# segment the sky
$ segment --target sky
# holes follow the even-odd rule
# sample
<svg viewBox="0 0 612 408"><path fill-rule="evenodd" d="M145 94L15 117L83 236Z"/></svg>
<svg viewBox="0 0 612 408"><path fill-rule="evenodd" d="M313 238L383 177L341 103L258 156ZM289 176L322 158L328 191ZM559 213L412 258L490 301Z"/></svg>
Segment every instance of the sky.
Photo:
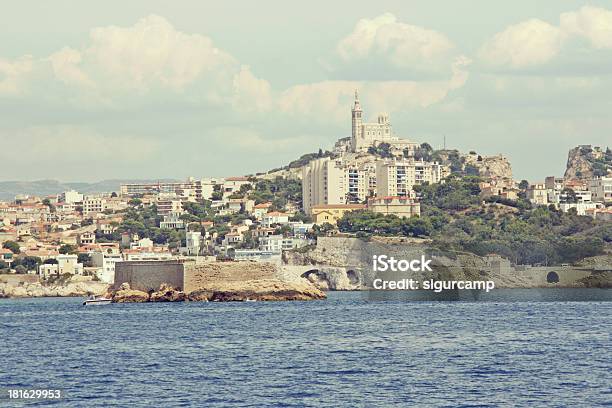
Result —
<svg viewBox="0 0 612 408"><path fill-rule="evenodd" d="M277 168L306 153L332 148L337 139L351 135L350 106L357 88L366 120L374 121L379 112L387 112L397 136L441 149L445 137L447 147L486 155L503 154L510 160L515 178L536 181L550 175L563 175L568 149L580 144L612 145L612 1L446 1L259 1L166 1L144 0L92 2L57 0L50 2L1 0L0 27L0 181L52 179L63 181L95 181L107 179L152 179L244 175Z"/></svg>

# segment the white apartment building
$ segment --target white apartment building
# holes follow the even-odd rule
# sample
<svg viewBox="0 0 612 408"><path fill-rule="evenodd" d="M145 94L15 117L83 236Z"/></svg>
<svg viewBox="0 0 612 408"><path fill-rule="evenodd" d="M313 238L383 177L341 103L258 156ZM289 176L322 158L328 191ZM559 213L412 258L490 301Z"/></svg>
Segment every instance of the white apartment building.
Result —
<svg viewBox="0 0 612 408"><path fill-rule="evenodd" d="M197 231L186 231L186 245L185 250L186 254L194 256L199 254L200 250L201 242L201 232Z"/></svg>
<svg viewBox="0 0 612 408"><path fill-rule="evenodd" d="M318 205L334 205L352 203L362 203L375 192L377 180L376 175L376 167L373 162L355 163L341 159L332 159L328 157L313 160L302 168L302 178L303 208L306 213L310 213L311 208Z"/></svg>
<svg viewBox="0 0 612 408"><path fill-rule="evenodd" d="M224 238L221 244L225 247L229 247L243 242L244 240L244 236L240 233L235 232L231 233L227 233Z"/></svg>
<svg viewBox="0 0 612 408"><path fill-rule="evenodd" d="M577 202L591 202L592 200L592 195L591 191L585 190L573 190ZM558 199L554 202L563 202L568 200L570 196L566 193L560 192Z"/></svg>
<svg viewBox="0 0 612 408"><path fill-rule="evenodd" d="M604 203L608 203L612 202L612 177L601 177L590 180L589 186L589 190L592 194L592 201Z"/></svg>
<svg viewBox="0 0 612 408"><path fill-rule="evenodd" d="M160 196L156 202L157 210L158 215L162 215L179 214L179 215L185 212L183 209L183 204L181 200L176 198L172 198Z"/></svg>
<svg viewBox="0 0 612 408"><path fill-rule="evenodd" d="M269 212L262 217L262 225L266 227L270 227L271 225L278 224L285 224L289 222L289 215L284 213L278 212Z"/></svg>
<svg viewBox="0 0 612 408"><path fill-rule="evenodd" d="M60 194L59 201L62 202L69 204L72 204L83 201L83 194L79 193L78 192L74 190L69 190L71 191L67 191Z"/></svg>
<svg viewBox="0 0 612 408"><path fill-rule="evenodd" d="M223 190L223 196L225 197L237 192L240 191L241 186L251 184L248 177L240 176L238 177L229 177L224 179L222 188Z"/></svg>
<svg viewBox="0 0 612 408"><path fill-rule="evenodd" d="M149 238L143 238L141 239L140 239L135 242L131 242L129 245L130 249L135 249L139 250L144 249L153 249L154 245L153 241Z"/></svg>
<svg viewBox="0 0 612 408"><path fill-rule="evenodd" d="M376 186L377 197L397 196L398 197L408 197L414 186L426 183L432 184L440 182L442 178L443 166L436 162L416 161L412 159L406 160L381 160L376 163L376 170L377 188Z"/></svg>
<svg viewBox="0 0 612 408"><path fill-rule="evenodd" d="M183 214L177 213L171 213L163 216L163 221L160 221L160 228L171 229L176 229L176 230L185 228L185 222L179 217Z"/></svg>
<svg viewBox="0 0 612 408"><path fill-rule="evenodd" d="M205 178L201 180L201 196L203 199L210 200L212 199L212 195L214 191L215 186L223 183L219 180L212 178Z"/></svg>
<svg viewBox="0 0 612 408"><path fill-rule="evenodd" d="M83 208L83 216L89 216L97 214L102 213L107 209L106 202L106 198L102 196L86 196L83 200L82 208Z"/></svg>
<svg viewBox="0 0 612 408"><path fill-rule="evenodd" d="M293 238L285 237L282 235L268 235L270 236L259 237L259 250L266 252L279 253L283 251L289 250L302 247L308 245L308 241L304 239L298 238Z"/></svg>
<svg viewBox="0 0 612 408"><path fill-rule="evenodd" d="M591 211L597 208L597 203L589 202L579 202L575 203L561 203L558 205L560 210L566 214L570 209L575 208L577 215L583 215L581 216L587 215L587 211Z"/></svg>
<svg viewBox="0 0 612 408"><path fill-rule="evenodd" d="M161 194L165 193L176 194L182 196L194 195L195 199L199 199L202 198L204 180L197 180L190 176L185 182L168 182L142 183L122 184L120 187L120 192L121 196L132 196L150 194Z"/></svg>

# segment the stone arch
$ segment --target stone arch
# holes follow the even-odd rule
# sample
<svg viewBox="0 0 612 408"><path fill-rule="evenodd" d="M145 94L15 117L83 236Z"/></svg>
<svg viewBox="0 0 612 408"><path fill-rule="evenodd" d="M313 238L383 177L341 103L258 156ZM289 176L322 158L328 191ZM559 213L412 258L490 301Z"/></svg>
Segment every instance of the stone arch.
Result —
<svg viewBox="0 0 612 408"><path fill-rule="evenodd" d="M559 276L557 272L553 271L552 271L548 273L546 277L547 283L551 283L550 284L559 282Z"/></svg>
<svg viewBox="0 0 612 408"><path fill-rule="evenodd" d="M309 279L311 275L315 275L317 278L321 278L323 274L317 269L311 269L301 274L300 276L303 278Z"/></svg>

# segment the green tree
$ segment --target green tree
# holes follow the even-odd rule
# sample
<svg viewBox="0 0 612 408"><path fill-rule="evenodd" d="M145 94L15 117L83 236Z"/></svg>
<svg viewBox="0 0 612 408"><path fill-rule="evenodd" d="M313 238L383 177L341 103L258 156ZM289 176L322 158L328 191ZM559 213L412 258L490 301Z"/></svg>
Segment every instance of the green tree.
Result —
<svg viewBox="0 0 612 408"><path fill-rule="evenodd" d="M576 194L574 190L570 188L564 188L561 193L560 197L560 201L564 203L577 203L578 199Z"/></svg>
<svg viewBox="0 0 612 408"><path fill-rule="evenodd" d="M41 258L36 256L26 256L20 259L19 258L18 264L22 265L28 270L36 270L38 267L42 262Z"/></svg>
<svg viewBox="0 0 612 408"><path fill-rule="evenodd" d="M60 246L59 250L58 250L60 254L75 254L77 250L77 248L75 245L69 244L64 244Z"/></svg>
<svg viewBox="0 0 612 408"><path fill-rule="evenodd" d="M5 241L3 244L3 248L8 249L15 254L19 254L20 252L20 247L18 243L14 241L12 241L8 240L10 241Z"/></svg>
<svg viewBox="0 0 612 408"><path fill-rule="evenodd" d="M93 263L90 255L85 253L81 253L79 254L78 255L78 261L76 262L83 264L84 267L92 267L93 265Z"/></svg>
<svg viewBox="0 0 612 408"><path fill-rule="evenodd" d="M133 198L128 201L128 205L132 206L133 207L140 206L142 204L142 200L138 198Z"/></svg>

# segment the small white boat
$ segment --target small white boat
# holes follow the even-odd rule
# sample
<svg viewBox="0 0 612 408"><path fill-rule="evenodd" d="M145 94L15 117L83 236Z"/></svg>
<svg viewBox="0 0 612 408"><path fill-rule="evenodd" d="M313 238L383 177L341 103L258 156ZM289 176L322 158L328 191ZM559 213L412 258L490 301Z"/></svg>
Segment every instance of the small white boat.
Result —
<svg viewBox="0 0 612 408"><path fill-rule="evenodd" d="M258 300L254 299L247 298L243 301L248 302L255 302Z"/></svg>
<svg viewBox="0 0 612 408"><path fill-rule="evenodd" d="M106 298L102 295L92 295L87 298L83 303L83 305L97 305L108 304L112 302L112 299L108 298Z"/></svg>

